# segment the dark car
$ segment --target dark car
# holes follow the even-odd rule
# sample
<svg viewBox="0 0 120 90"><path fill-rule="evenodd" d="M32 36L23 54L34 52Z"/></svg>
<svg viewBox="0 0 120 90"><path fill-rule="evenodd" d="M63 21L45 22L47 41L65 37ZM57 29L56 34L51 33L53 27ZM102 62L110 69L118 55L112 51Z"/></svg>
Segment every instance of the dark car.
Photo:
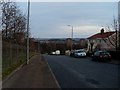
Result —
<svg viewBox="0 0 120 90"><path fill-rule="evenodd" d="M75 53L75 51L71 51L70 56L73 57L74 57Z"/></svg>
<svg viewBox="0 0 120 90"><path fill-rule="evenodd" d="M105 51L96 51L92 56L92 60L95 61L111 61L111 56L109 52Z"/></svg>

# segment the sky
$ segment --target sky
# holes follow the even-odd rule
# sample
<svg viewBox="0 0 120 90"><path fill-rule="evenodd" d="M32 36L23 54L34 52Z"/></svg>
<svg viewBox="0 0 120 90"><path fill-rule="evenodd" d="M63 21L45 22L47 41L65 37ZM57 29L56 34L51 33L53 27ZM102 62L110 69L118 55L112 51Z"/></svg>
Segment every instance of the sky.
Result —
<svg viewBox="0 0 120 90"><path fill-rule="evenodd" d="M101 28L104 27L110 26L112 31L112 26L114 17L117 18L118 12L118 3L116 2L31 2L30 5L30 29L31 37L38 38L70 38L71 36L72 28L70 27L73 26L73 37L76 38L86 38L94 34L99 33ZM27 14L27 3L25 2L19 2L18 4L19 8L23 11L23 13ZM72 25L71 26L67 26L70 25ZM105 31L107 31L106 28Z"/></svg>

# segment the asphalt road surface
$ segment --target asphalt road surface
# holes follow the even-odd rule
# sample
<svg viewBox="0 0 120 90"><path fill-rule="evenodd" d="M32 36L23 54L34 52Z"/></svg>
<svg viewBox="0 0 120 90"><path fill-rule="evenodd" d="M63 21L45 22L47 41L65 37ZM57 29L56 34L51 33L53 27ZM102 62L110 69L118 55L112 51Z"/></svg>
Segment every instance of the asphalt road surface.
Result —
<svg viewBox="0 0 120 90"><path fill-rule="evenodd" d="M74 58L67 56L63 56L47 55L43 55L44 57L47 61L59 84L61 88L117 88L119 87L118 80L118 65L108 63L98 62L92 61L90 57L80 58Z"/></svg>

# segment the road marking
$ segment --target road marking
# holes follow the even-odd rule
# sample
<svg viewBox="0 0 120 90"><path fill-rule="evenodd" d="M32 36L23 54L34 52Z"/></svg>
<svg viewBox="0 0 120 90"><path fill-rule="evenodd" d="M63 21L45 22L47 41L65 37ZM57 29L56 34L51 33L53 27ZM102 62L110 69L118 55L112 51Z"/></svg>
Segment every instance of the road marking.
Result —
<svg viewBox="0 0 120 90"><path fill-rule="evenodd" d="M44 59L46 62L52 75L59 89L60 88L61 88L53 72L50 66L45 58Z"/></svg>

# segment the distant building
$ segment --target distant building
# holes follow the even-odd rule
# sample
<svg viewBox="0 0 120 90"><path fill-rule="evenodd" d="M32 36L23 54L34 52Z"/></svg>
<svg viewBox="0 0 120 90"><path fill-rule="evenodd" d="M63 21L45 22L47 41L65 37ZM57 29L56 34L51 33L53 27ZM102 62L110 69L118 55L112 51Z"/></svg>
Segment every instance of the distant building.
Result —
<svg viewBox="0 0 120 90"><path fill-rule="evenodd" d="M65 42L65 40L63 39L49 39L48 42L59 44L64 44Z"/></svg>
<svg viewBox="0 0 120 90"><path fill-rule="evenodd" d="M87 48L88 42L86 41L88 40L83 38L79 40L80 49L81 48Z"/></svg>
<svg viewBox="0 0 120 90"><path fill-rule="evenodd" d="M85 49L86 52L89 53L91 52L91 45L89 41L89 39L83 38L79 40L79 49Z"/></svg>
<svg viewBox="0 0 120 90"><path fill-rule="evenodd" d="M67 38L66 41L66 46L68 50L71 50L73 42L71 38Z"/></svg>

